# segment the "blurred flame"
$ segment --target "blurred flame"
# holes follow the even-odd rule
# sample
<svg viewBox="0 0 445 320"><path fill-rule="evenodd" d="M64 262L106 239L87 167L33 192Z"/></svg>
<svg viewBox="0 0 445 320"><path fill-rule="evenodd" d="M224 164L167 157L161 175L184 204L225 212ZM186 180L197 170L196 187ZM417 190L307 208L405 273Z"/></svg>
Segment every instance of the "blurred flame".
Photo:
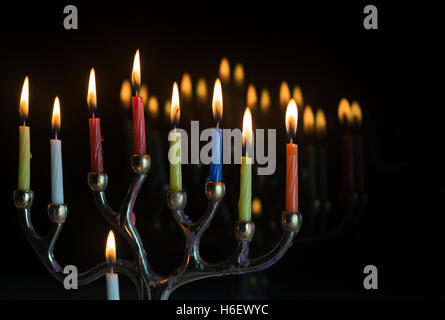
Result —
<svg viewBox="0 0 445 320"><path fill-rule="evenodd" d="M93 114L94 114L97 107L97 102L96 87L95 72L94 68L91 68L89 79L88 91L87 98L88 107Z"/></svg>
<svg viewBox="0 0 445 320"><path fill-rule="evenodd" d="M264 112L265 112L269 109L271 102L269 91L267 89L263 89L261 93L260 103L261 111Z"/></svg>
<svg viewBox="0 0 445 320"><path fill-rule="evenodd" d="M186 100L190 100L192 97L192 82L190 74L186 72L186 73L183 74L180 84L181 97L185 99Z"/></svg>
<svg viewBox="0 0 445 320"><path fill-rule="evenodd" d="M170 116L171 108L171 101L169 100L167 100L164 105L164 112L166 116Z"/></svg>
<svg viewBox="0 0 445 320"><path fill-rule="evenodd" d="M222 120L223 110L223 100L221 83L219 79L216 79L214 87L213 95L212 108L213 116L218 125L221 120Z"/></svg>
<svg viewBox="0 0 445 320"><path fill-rule="evenodd" d="M133 65L132 75L131 80L132 78L132 85L133 87L136 91L137 94L141 85L141 79L140 62L139 49L138 49L135 54Z"/></svg>
<svg viewBox="0 0 445 320"><path fill-rule="evenodd" d="M221 78L222 82L224 82L226 83L230 81L230 65L228 59L225 57L223 57L220 63L219 70L219 77Z"/></svg>
<svg viewBox="0 0 445 320"><path fill-rule="evenodd" d="M288 105L290 98L291 100L289 87L286 81L283 81L281 84L279 94L279 101L280 105L284 108Z"/></svg>
<svg viewBox="0 0 445 320"><path fill-rule="evenodd" d="M114 234L112 230L110 230L107 240L106 247L106 251L105 256L106 254L106 260L109 262L114 262L116 259L116 247Z"/></svg>
<svg viewBox="0 0 445 320"><path fill-rule="evenodd" d="M362 122L362 111L360 106L358 102L357 101L353 101L351 105L351 114L353 123L359 126L361 126Z"/></svg>
<svg viewBox="0 0 445 320"><path fill-rule="evenodd" d="M130 80L126 79L122 82L122 84L120 92L120 97L121 105L126 108L129 108L131 103L131 93L132 95L131 88Z"/></svg>
<svg viewBox="0 0 445 320"><path fill-rule="evenodd" d="M252 202L252 213L256 216L260 216L262 212L262 205L261 200L257 197L255 197Z"/></svg>
<svg viewBox="0 0 445 320"><path fill-rule="evenodd" d="M29 80L28 76L26 76L24 81L22 89L20 102L19 106L19 110L20 116L26 119L28 117L29 101Z"/></svg>
<svg viewBox="0 0 445 320"><path fill-rule="evenodd" d="M326 133L326 120L325 115L322 109L317 109L315 119L315 127L316 133L318 136L325 135Z"/></svg>
<svg viewBox="0 0 445 320"><path fill-rule="evenodd" d="M303 96L301 88L299 85L296 85L293 90L293 98L295 101L297 105L297 107L302 107L304 105L303 102Z"/></svg>
<svg viewBox="0 0 445 320"><path fill-rule="evenodd" d="M61 121L60 106L60 102L58 97L56 96L53 107L52 119L51 124L52 122L52 127L57 133L57 130L59 130L61 126Z"/></svg>
<svg viewBox="0 0 445 320"><path fill-rule="evenodd" d="M312 106L307 105L304 110L303 117L303 129L305 134L313 134L314 132L314 124L315 120L313 111L311 107Z"/></svg>
<svg viewBox="0 0 445 320"><path fill-rule="evenodd" d="M174 82L172 95L171 106L170 119L171 117L171 122L175 127L179 122L180 116L180 112L179 95L178 86L176 82Z"/></svg>
<svg viewBox="0 0 445 320"><path fill-rule="evenodd" d="M352 124L352 116L350 104L346 98L342 98L339 103L338 110L338 116L339 120L342 125L348 124Z"/></svg>
<svg viewBox="0 0 445 320"><path fill-rule="evenodd" d="M241 63L237 63L234 69L234 76L233 74L235 84L239 86L241 86L244 84L244 80L245 78L243 65Z"/></svg>
<svg viewBox="0 0 445 320"><path fill-rule="evenodd" d="M294 100L292 99L291 99L288 104L286 111L285 120L287 134L290 137L291 143L296 134L298 121L298 111L297 106Z"/></svg>
<svg viewBox="0 0 445 320"><path fill-rule="evenodd" d="M252 144L252 134L253 136L252 127L252 116L249 107L246 107L243 118L242 129L242 137L243 145L247 147L247 146Z"/></svg>
<svg viewBox="0 0 445 320"><path fill-rule="evenodd" d="M247 95L247 106L253 108L256 106L257 102L257 95L255 87L252 83L248 86Z"/></svg>
<svg viewBox="0 0 445 320"><path fill-rule="evenodd" d="M149 97L148 87L144 84L143 86L142 84L139 95L143 98L143 102L146 103L148 102L148 95Z"/></svg>
<svg viewBox="0 0 445 320"><path fill-rule="evenodd" d="M198 79L196 90L196 94L199 100L200 100L203 102L207 101L207 89L206 80L202 77Z"/></svg>
<svg viewBox="0 0 445 320"><path fill-rule="evenodd" d="M150 114L154 117L157 117L159 112L159 105L158 100L156 96L151 96L148 101L148 110Z"/></svg>

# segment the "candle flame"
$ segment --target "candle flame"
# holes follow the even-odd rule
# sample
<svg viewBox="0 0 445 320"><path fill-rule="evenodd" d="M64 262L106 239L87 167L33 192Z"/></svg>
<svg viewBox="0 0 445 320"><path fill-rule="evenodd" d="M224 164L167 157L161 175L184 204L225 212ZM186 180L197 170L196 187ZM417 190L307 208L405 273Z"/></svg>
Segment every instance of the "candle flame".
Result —
<svg viewBox="0 0 445 320"><path fill-rule="evenodd" d="M129 80L128 79L124 79L122 83L120 93L120 99L121 105L125 108L129 108L131 103L131 85Z"/></svg>
<svg viewBox="0 0 445 320"><path fill-rule="evenodd" d="M186 73L183 74L180 85L181 97L182 98L186 100L191 100L192 96L192 82L190 74L186 72Z"/></svg>
<svg viewBox="0 0 445 320"><path fill-rule="evenodd" d="M87 102L90 113L95 114L96 112L97 104L96 87L95 72L94 68L91 68L89 79L88 91L87 98Z"/></svg>
<svg viewBox="0 0 445 320"><path fill-rule="evenodd" d="M315 120L313 111L311 107L309 105L305 107L303 115L303 129L305 134L309 135L314 133L314 124Z"/></svg>
<svg viewBox="0 0 445 320"><path fill-rule="evenodd" d="M19 111L20 115L23 119L24 125L26 121L25 121L28 116L29 102L29 79L26 75L23 85L22 89L20 102L19 107Z"/></svg>
<svg viewBox="0 0 445 320"><path fill-rule="evenodd" d="M52 129L55 131L56 135L59 129L60 131L61 123L60 104L60 103L59 99L56 95L53 107L52 120ZM56 137L57 139L57 134Z"/></svg>
<svg viewBox="0 0 445 320"><path fill-rule="evenodd" d="M257 95L255 87L252 83L248 86L247 97L247 106L253 108L256 106L257 102Z"/></svg>
<svg viewBox="0 0 445 320"><path fill-rule="evenodd" d="M170 116L172 125L175 127L179 123L180 115L180 110L179 95L178 86L176 82L174 82L172 95L171 104Z"/></svg>
<svg viewBox="0 0 445 320"><path fill-rule="evenodd" d="M350 104L346 98L342 98L339 103L338 110L338 116L339 120L342 125L348 124L352 124L352 116Z"/></svg>
<svg viewBox="0 0 445 320"><path fill-rule="evenodd" d="M106 247L106 253L105 251L106 260L109 262L114 262L116 259L116 247L114 234L112 230L110 230L110 231L107 238Z"/></svg>
<svg viewBox="0 0 445 320"><path fill-rule="evenodd" d="M244 145L247 149L247 146L252 144L252 138L253 134L252 127L252 116L249 107L246 107L243 118L242 129L242 139L243 147Z"/></svg>
<svg viewBox="0 0 445 320"><path fill-rule="evenodd" d="M141 79L140 62L139 49L138 49L135 54L133 65L132 75L131 80L132 78L132 84L134 91L135 89L136 94L138 94L141 84Z"/></svg>
<svg viewBox="0 0 445 320"><path fill-rule="evenodd" d="M245 78L243 65L241 63L237 63L234 70L234 81L237 86L241 86L244 84L244 80Z"/></svg>
<svg viewBox="0 0 445 320"><path fill-rule="evenodd" d="M151 96L148 101L148 109L149 113L154 117L158 117L157 116L159 112L159 105L158 100L156 96Z"/></svg>
<svg viewBox="0 0 445 320"><path fill-rule="evenodd" d="M222 81L222 82L226 83L230 81L230 65L228 59L225 57L223 57L220 64L219 69L219 75Z"/></svg>
<svg viewBox="0 0 445 320"><path fill-rule="evenodd" d="M196 90L196 94L199 100L203 101L204 103L207 99L207 89L206 80L203 78L199 78L197 84Z"/></svg>
<svg viewBox="0 0 445 320"><path fill-rule="evenodd" d="M351 114L353 123L357 125L357 126L361 126L362 122L362 111L360 106L358 102L357 101L353 101L351 105Z"/></svg>
<svg viewBox="0 0 445 320"><path fill-rule="evenodd" d="M144 83L141 87L139 95L142 97L144 103L145 102L147 105L149 93L148 91L148 88Z"/></svg>
<svg viewBox="0 0 445 320"><path fill-rule="evenodd" d="M217 78L215 82L213 94L212 109L214 119L216 122L218 126L220 124L218 123L222 120L223 110L223 101L222 88L220 80Z"/></svg>
<svg viewBox="0 0 445 320"><path fill-rule="evenodd" d="M297 105L297 107L300 106L302 107L304 105L303 100L303 96L301 88L299 85L296 85L293 90L293 98L295 101Z"/></svg>
<svg viewBox="0 0 445 320"><path fill-rule="evenodd" d="M288 105L290 98L291 100L289 87L286 81L283 81L281 84L279 92L279 101L280 105L284 108Z"/></svg>
<svg viewBox="0 0 445 320"><path fill-rule="evenodd" d="M256 197L255 197L252 202L252 211L253 215L259 217L261 215L262 211L262 204L260 198Z"/></svg>
<svg viewBox="0 0 445 320"><path fill-rule="evenodd" d="M291 141L292 143L294 139L296 134L298 121L298 111L297 106L295 102L295 100L291 99L288 104L286 111L285 119L286 129L288 135Z"/></svg>
<svg viewBox="0 0 445 320"><path fill-rule="evenodd" d="M325 135L326 133L326 120L325 115L322 109L317 109L315 119L315 130L317 135L320 136Z"/></svg>
<svg viewBox="0 0 445 320"><path fill-rule="evenodd" d="M266 112L269 108L271 104L271 101L269 92L267 89L263 89L261 93L260 104L261 110L262 112Z"/></svg>

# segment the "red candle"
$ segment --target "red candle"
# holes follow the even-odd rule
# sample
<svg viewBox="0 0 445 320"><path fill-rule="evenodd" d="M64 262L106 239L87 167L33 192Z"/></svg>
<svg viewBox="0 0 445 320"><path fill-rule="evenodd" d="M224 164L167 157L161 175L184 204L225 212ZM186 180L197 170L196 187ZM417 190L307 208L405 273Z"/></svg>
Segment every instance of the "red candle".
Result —
<svg viewBox="0 0 445 320"><path fill-rule="evenodd" d="M286 210L289 212L298 212L298 145L293 142L296 135L298 118L298 110L295 102L292 98L287 106L286 115L286 129L287 133L290 138L290 142L286 146Z"/></svg>
<svg viewBox="0 0 445 320"><path fill-rule="evenodd" d="M137 50L135 55L132 74L132 83L136 96L132 97L133 115L133 125L134 147L134 154L140 154L138 155L146 154L145 122L143 98L138 95L141 83L140 63L139 54L139 50Z"/></svg>
<svg viewBox="0 0 445 320"><path fill-rule="evenodd" d="M89 85L87 99L88 105L91 116L89 120L90 145L91 165L91 171L94 172L101 173L104 171L103 167L102 144L102 140L100 122L100 118L96 118L97 106L96 90L95 77L95 72L93 67L90 72Z"/></svg>

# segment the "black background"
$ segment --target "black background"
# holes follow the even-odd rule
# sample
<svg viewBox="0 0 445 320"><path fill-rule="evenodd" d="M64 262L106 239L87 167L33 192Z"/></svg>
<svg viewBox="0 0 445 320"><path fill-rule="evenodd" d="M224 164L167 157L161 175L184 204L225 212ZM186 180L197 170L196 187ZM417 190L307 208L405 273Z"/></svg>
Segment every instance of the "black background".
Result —
<svg viewBox="0 0 445 320"><path fill-rule="evenodd" d="M89 68L95 67L104 142L104 163L111 180L109 189L112 206L117 207L125 192L129 177L128 163L119 150L124 150L119 95L121 81L129 76L136 47L141 50L142 78L152 93L161 98L161 107L170 94L172 81L179 81L182 73L189 70L194 80L201 75L209 79L216 78L220 59L226 55L232 63L240 61L244 64L247 82L253 82L259 87L268 86L275 95L282 79L302 86L305 100L312 105L324 107L336 140L336 105L342 96L359 101L363 107L367 186L370 202L366 213L354 230L331 241L293 246L283 260L265 272L270 282L266 297L275 299L408 298L443 298L443 210L439 205L444 195L441 149L441 100L429 101L437 87L429 74L440 67L431 61L439 53L429 47L440 40L436 33L438 21L432 14L439 9L408 5L379 5L379 30L364 30L362 22L365 3L347 4L292 4L274 1L270 3L251 2L241 3L216 2L209 5L166 3L164 7L135 2L86 4L76 3L79 13L79 30L64 30L64 5L18 4L2 8L1 27L0 73L2 169L0 249L0 299L104 299L106 281L99 281L77 291L67 291L49 275L26 240L18 222L12 200L17 178L18 103L24 76L30 75L30 116L33 155L31 185L37 196L33 209L36 228L43 234L47 231L46 206L50 197L49 176L49 159L50 115L55 94L61 98L65 197L71 213L58 242L56 253L60 264L74 264L83 270L102 260L108 227L96 210L86 183L86 174L89 170L89 156L86 96ZM138 225L154 269L170 271L181 261L180 235L174 232L144 233L144 227L153 222L150 217L139 214ZM239 276L204 280L178 289L171 298L215 299L239 297ZM370 263L379 268L379 289L371 292L363 289L363 267ZM122 298L135 298L129 281L121 279ZM125 241L118 237L119 257L130 257ZM236 188L238 183L227 181L226 186Z"/></svg>

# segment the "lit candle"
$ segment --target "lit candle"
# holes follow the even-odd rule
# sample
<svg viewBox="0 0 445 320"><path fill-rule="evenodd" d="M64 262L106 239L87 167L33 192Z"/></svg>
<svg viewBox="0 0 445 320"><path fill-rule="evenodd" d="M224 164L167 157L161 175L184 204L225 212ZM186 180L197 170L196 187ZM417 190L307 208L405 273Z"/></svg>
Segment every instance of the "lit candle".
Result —
<svg viewBox="0 0 445 320"><path fill-rule="evenodd" d="M253 132L252 127L252 118L251 113L249 108L247 107L244 113L242 131L243 154L242 156L240 178L240 188L239 211L239 221L250 221L251 219L252 186L252 164L253 160L252 147Z"/></svg>
<svg viewBox="0 0 445 320"><path fill-rule="evenodd" d="M133 91L135 92L135 96L132 97L133 115L133 126L134 148L134 154L142 155L147 153L146 152L145 122L144 111L143 97L139 95L141 83L141 76L140 65L139 50L137 50L134 59L132 75L132 81Z"/></svg>
<svg viewBox="0 0 445 320"><path fill-rule="evenodd" d="M116 256L115 239L113 231L110 230L107 240L106 247L106 260L110 267L110 272L106 272L107 300L120 300L119 287L118 274L113 272L113 265L116 260Z"/></svg>
<svg viewBox="0 0 445 320"><path fill-rule="evenodd" d="M223 99L222 92L221 83L219 79L217 79L214 86L212 108L213 113L213 117L216 123L216 127L212 129L212 155L211 160L210 173L208 179L209 181L218 182L222 182L222 131L219 127L222 119L223 109Z"/></svg>
<svg viewBox="0 0 445 320"><path fill-rule="evenodd" d="M20 116L19 137L19 161L18 184L18 189L24 191L30 189L30 162L31 158L30 147L30 128L27 124L28 120L29 96L29 81L28 77L25 77L21 95L19 111Z"/></svg>
<svg viewBox="0 0 445 320"><path fill-rule="evenodd" d="M62 146L60 138L59 140L60 135L61 121L60 108L60 104L59 99L60 98L56 97L54 103L52 118L52 123L53 137L50 141L51 159L51 202L54 204L64 204L63 176L62 161L62 154L61 150Z"/></svg>
<svg viewBox="0 0 445 320"><path fill-rule="evenodd" d="M304 183L306 194L311 200L316 200L316 192L315 161L315 151L313 143L314 137L314 125L315 119L314 114L312 109L309 105L305 107L303 114L303 130L305 138L305 143L303 147L304 159L303 175Z"/></svg>
<svg viewBox="0 0 445 320"><path fill-rule="evenodd" d="M340 123L344 131L342 137L341 141L342 159L342 189L345 194L352 194L354 191L354 171L353 148L353 139L351 134L349 131L349 127L352 123L352 117L350 105L346 98L342 98L339 103L338 110L338 115Z"/></svg>
<svg viewBox="0 0 445 320"><path fill-rule="evenodd" d="M286 129L290 142L286 146L286 157L287 161L286 176L286 210L289 212L298 212L298 145L294 143L294 140L296 135L298 119L298 110L295 102L292 98L288 104L285 117Z"/></svg>
<svg viewBox="0 0 445 320"><path fill-rule="evenodd" d="M174 127L174 129L170 131L168 138L170 142L169 156L170 166L170 190L175 191L182 191L182 182L181 159L181 137L180 133L176 131L176 127L179 123L180 117L180 110L179 97L178 86L176 81L173 86L172 98L171 103L171 122Z"/></svg>
<svg viewBox="0 0 445 320"><path fill-rule="evenodd" d="M89 110L91 117L89 120L90 148L91 164L91 172L102 173L104 172L103 166L102 145L101 127L100 124L100 118L97 117L97 102L96 91L95 72L93 67L90 73L88 90L87 101Z"/></svg>
<svg viewBox="0 0 445 320"><path fill-rule="evenodd" d="M352 101L351 108L352 120L356 130L356 133L354 137L354 161L355 177L355 181L356 189L358 193L364 193L365 189L364 182L364 166L363 145L363 141L361 132L362 120L362 111L360 106L358 102Z"/></svg>

